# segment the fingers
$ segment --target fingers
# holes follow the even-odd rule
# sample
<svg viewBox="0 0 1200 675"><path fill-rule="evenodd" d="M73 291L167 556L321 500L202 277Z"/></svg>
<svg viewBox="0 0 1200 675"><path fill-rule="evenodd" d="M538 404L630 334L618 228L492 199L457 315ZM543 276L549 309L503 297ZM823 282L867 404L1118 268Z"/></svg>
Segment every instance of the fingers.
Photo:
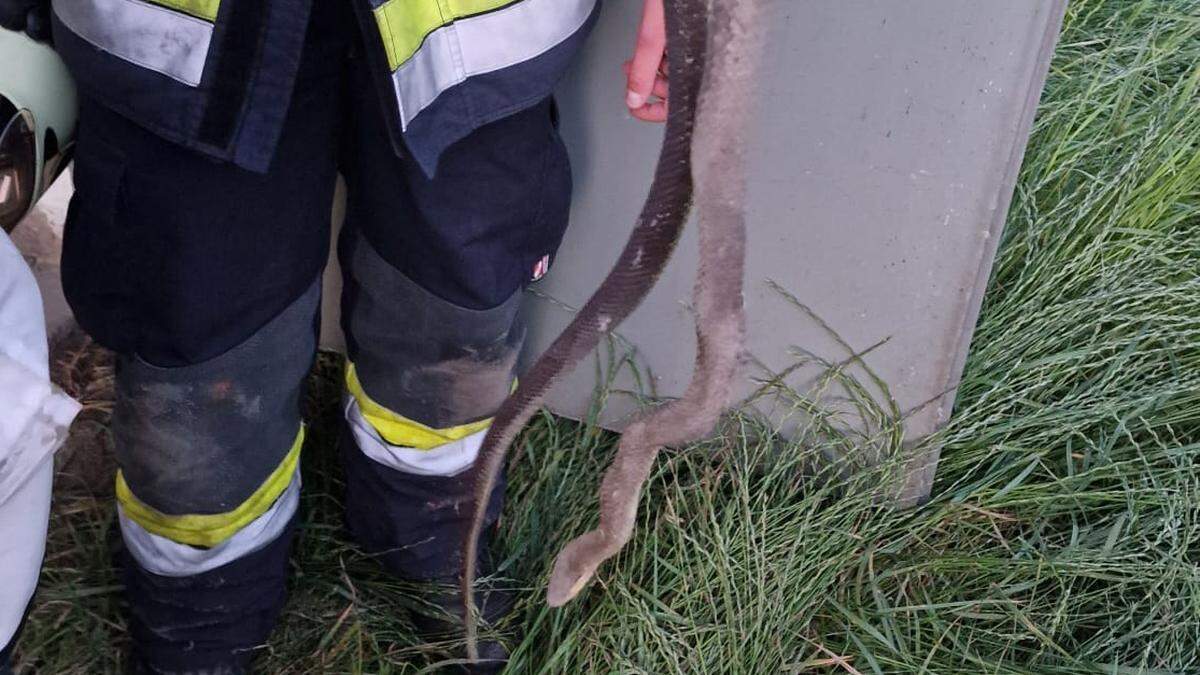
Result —
<svg viewBox="0 0 1200 675"><path fill-rule="evenodd" d="M665 122L669 109L668 99L669 95L669 81L663 75L657 75L651 91L651 97L640 108L630 108L629 113L637 119L648 122ZM622 68L628 77L631 67L631 62L626 62Z"/></svg>
<svg viewBox="0 0 1200 675"><path fill-rule="evenodd" d="M669 80L664 74L656 74L653 86L651 90L651 95L658 98L665 99L669 98ZM623 70L628 78L631 70L631 62L627 61L623 66Z"/></svg>
<svg viewBox="0 0 1200 675"><path fill-rule="evenodd" d="M627 88L626 103L632 114L647 106L651 96L656 95L654 89L660 77L660 68L663 62L666 44L665 18L663 4L663 0L644 0L643 14L638 32L634 54L627 70Z"/></svg>
<svg viewBox="0 0 1200 675"><path fill-rule="evenodd" d="M630 110L630 114L641 121L658 123L666 121L668 114L668 102L664 100L649 103L640 108Z"/></svg>

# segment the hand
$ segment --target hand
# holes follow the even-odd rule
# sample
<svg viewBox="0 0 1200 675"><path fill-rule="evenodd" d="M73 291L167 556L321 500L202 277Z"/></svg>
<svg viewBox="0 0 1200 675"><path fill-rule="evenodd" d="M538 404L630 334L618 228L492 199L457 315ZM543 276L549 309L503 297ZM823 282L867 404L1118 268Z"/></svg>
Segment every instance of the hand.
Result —
<svg viewBox="0 0 1200 675"><path fill-rule="evenodd" d="M644 0L643 12L633 57L623 65L627 80L626 104L634 118L650 122L663 122L667 118L669 91L665 17L663 0Z"/></svg>
<svg viewBox="0 0 1200 675"><path fill-rule="evenodd" d="M33 39L44 42L49 42L51 38L50 5L49 0L0 0L0 27L10 30L27 33Z"/></svg>

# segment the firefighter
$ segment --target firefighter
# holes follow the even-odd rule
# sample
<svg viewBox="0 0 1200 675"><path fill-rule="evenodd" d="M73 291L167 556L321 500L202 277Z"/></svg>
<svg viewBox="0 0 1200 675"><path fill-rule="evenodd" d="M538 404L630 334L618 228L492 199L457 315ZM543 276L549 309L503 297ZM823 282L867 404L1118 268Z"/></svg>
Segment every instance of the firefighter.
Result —
<svg viewBox="0 0 1200 675"><path fill-rule="evenodd" d="M321 270L326 262L335 174L346 177L346 220L336 249L344 272L342 319L348 345L341 454L346 474L345 521L352 538L396 576L454 586L474 460L492 414L513 387L515 362L525 333L519 315L523 287L548 270L567 224L572 179L551 93L597 18L598 0L52 0L1 0L10 26L51 36L80 87L80 116L72 201L64 240L63 285L77 320L97 341L118 353L113 429L119 468L116 487L123 551L120 555L136 667L150 673L238 673L265 641L281 607L300 490L301 389L316 349ZM662 0L648 0L628 76L627 105L638 119L662 120L666 104ZM413 617L430 634L452 630L460 599L449 590L430 595L445 617ZM513 606L511 596L496 590L481 593L484 622L495 622ZM483 643L481 673L499 670L507 659L503 644ZM501 487L489 505L493 522L501 506Z"/></svg>

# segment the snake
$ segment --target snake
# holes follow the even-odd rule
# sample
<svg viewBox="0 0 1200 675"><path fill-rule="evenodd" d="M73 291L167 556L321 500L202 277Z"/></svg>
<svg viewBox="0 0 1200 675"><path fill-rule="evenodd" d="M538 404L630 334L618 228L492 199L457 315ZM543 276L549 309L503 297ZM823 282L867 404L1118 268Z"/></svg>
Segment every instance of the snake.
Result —
<svg viewBox="0 0 1200 675"><path fill-rule="evenodd" d="M692 378L682 397L651 410L624 429L615 458L600 483L600 525L569 542L556 557L545 596L551 607L561 606L579 594L603 562L620 551L632 536L639 497L661 447L678 446L709 434L729 401L744 342L743 282L745 262L745 137L760 41L761 0L667 0L664 5L671 87L665 133L648 195L631 233L613 268L571 322L527 371L512 394L501 405L483 439L474 469L473 517L463 545L461 588L468 660L478 661L476 612L474 594L479 541L485 521L487 504L506 460L508 448L560 378L596 348L602 340L639 306L667 266L695 203L698 227L700 256L693 296L698 349Z"/></svg>

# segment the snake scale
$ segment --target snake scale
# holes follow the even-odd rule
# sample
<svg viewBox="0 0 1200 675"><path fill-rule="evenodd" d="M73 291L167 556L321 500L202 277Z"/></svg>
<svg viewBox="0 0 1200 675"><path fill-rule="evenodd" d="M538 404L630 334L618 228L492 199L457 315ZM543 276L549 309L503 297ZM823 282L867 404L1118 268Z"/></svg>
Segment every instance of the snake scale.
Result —
<svg viewBox="0 0 1200 675"><path fill-rule="evenodd" d="M692 441L710 432L729 399L744 339L743 286L745 248L744 195L744 140L761 35L758 25L763 0L666 0L666 27L671 79L670 104L664 139L649 194L629 239L612 270L572 322L522 378L518 387L498 410L482 444L475 471L473 524L464 543L462 586L468 658L478 660L474 586L478 548L486 506L514 437L540 406L551 387L639 305L663 271L683 229L695 195L700 241L700 259L694 292L698 344L694 376L681 399L654 409L627 427L600 488L600 526L570 541L556 559L547 591L547 604L559 607L578 595L602 562L619 552L632 534L640 492L660 448Z"/></svg>

